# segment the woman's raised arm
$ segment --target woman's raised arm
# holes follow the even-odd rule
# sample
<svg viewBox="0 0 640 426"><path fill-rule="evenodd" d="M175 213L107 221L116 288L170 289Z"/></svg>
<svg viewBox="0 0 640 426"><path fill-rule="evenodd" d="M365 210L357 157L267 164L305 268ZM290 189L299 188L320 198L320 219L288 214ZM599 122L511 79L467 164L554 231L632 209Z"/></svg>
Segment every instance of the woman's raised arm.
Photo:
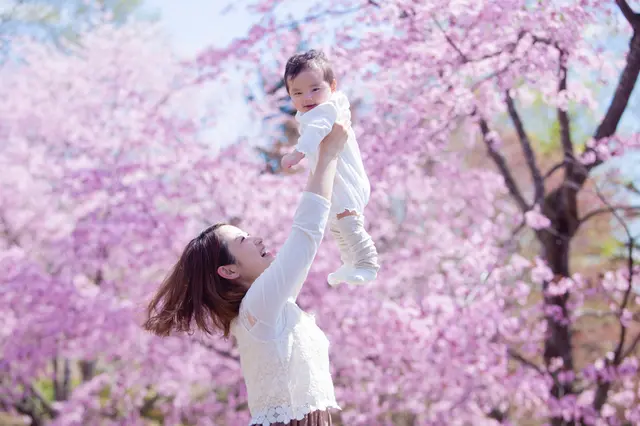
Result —
<svg viewBox="0 0 640 426"><path fill-rule="evenodd" d="M347 140L348 134L344 126L337 123L321 144L315 172L310 175L295 214L292 229L287 239L272 263L254 282L244 298L241 316L248 319L250 327L259 321L271 327L277 327L284 306L288 299L296 297L305 280L323 237L328 219L338 156Z"/></svg>

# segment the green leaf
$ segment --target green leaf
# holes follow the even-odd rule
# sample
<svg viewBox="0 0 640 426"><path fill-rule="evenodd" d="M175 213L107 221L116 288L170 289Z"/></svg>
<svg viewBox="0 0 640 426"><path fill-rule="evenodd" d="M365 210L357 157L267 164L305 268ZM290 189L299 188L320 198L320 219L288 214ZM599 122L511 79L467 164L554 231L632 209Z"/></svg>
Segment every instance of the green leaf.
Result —
<svg viewBox="0 0 640 426"><path fill-rule="evenodd" d="M621 242L612 236L608 236L601 244L600 253L603 257L607 258L611 258L618 254L623 245Z"/></svg>
<svg viewBox="0 0 640 426"><path fill-rule="evenodd" d="M34 386L37 388L48 401L54 401L54 391L53 380L46 378L48 379L41 379L35 382Z"/></svg>

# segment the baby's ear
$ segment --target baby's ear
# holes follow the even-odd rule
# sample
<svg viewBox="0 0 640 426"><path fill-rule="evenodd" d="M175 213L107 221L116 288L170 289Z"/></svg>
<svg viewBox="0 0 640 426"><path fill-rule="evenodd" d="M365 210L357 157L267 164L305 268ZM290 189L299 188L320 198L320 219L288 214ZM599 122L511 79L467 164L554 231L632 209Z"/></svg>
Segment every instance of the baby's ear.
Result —
<svg viewBox="0 0 640 426"><path fill-rule="evenodd" d="M332 93L333 91L334 93L337 89L337 83L336 79L333 79L330 85Z"/></svg>

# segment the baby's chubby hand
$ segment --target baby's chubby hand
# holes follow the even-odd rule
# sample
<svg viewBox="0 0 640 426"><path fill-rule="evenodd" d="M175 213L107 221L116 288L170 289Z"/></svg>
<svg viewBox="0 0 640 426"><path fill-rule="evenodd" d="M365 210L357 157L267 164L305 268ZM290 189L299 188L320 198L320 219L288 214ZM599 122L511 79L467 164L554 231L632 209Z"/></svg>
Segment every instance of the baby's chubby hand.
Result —
<svg viewBox="0 0 640 426"><path fill-rule="evenodd" d="M296 165L304 158L304 154L301 153L297 151L293 151L293 152L285 154L282 158L281 161L281 167L284 169L288 169Z"/></svg>

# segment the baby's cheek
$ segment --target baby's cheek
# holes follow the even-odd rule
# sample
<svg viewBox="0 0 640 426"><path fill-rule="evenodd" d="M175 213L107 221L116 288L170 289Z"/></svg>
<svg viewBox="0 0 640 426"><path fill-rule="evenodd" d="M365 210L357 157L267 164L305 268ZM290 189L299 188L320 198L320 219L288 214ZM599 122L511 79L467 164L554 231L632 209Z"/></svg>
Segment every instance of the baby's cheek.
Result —
<svg viewBox="0 0 640 426"><path fill-rule="evenodd" d="M328 90L326 90L316 97L317 98L315 103L320 104L327 102L330 98L331 96L331 92Z"/></svg>

